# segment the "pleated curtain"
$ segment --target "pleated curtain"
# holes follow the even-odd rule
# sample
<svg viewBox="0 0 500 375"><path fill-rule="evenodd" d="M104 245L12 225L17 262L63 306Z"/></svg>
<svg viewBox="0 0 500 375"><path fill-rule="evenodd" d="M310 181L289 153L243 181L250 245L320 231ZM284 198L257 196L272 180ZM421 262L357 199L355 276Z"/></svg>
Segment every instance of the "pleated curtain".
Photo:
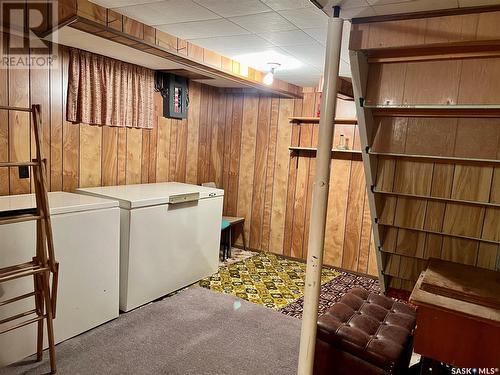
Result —
<svg viewBox="0 0 500 375"><path fill-rule="evenodd" d="M153 117L154 105L153 101L154 83L154 71L146 68L77 49L70 49L70 56L68 82L67 109L67 120L71 122L123 127L143 128L150 129L153 125Z"/></svg>

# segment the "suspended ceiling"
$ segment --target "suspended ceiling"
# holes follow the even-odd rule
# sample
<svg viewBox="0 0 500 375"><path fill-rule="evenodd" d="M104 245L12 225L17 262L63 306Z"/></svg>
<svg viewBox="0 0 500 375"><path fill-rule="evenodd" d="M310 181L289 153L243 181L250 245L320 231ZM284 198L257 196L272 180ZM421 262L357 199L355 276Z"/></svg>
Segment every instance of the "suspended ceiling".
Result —
<svg viewBox="0 0 500 375"><path fill-rule="evenodd" d="M165 0L161 1L145 0L90 0L96 3L188 41L214 51L257 69L266 71L268 62L277 62L282 65L276 73L277 78L301 86L316 86L322 74L324 66L326 35L328 16L308 0ZM335 5L341 5L341 16L346 19L392 14L500 4L500 0L315 0L328 12ZM350 22L346 21L344 28L341 56L340 75L350 77L348 49Z"/></svg>

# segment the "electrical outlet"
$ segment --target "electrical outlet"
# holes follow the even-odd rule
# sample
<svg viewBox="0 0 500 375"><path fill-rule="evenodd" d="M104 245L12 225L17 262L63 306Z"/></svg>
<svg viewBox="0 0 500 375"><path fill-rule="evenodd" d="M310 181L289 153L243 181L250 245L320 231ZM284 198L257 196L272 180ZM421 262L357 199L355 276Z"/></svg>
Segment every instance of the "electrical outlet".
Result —
<svg viewBox="0 0 500 375"><path fill-rule="evenodd" d="M19 169L19 178L22 179L26 179L30 177L29 174L29 167L27 166L20 166Z"/></svg>

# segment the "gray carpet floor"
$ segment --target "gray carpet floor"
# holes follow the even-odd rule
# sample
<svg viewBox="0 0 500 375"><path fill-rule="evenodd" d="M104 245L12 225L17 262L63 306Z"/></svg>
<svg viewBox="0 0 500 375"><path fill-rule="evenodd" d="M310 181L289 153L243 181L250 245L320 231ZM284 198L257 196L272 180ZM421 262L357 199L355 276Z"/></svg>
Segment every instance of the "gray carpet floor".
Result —
<svg viewBox="0 0 500 375"><path fill-rule="evenodd" d="M220 293L216 293L200 287L193 287L173 296L122 315L117 319L57 345L58 374L112 375L173 374L191 375L220 374L290 375L296 373L301 320L286 316L276 311ZM0 370L1 375L20 374L43 374L49 372L48 353L44 353L44 362L36 363L31 358Z"/></svg>

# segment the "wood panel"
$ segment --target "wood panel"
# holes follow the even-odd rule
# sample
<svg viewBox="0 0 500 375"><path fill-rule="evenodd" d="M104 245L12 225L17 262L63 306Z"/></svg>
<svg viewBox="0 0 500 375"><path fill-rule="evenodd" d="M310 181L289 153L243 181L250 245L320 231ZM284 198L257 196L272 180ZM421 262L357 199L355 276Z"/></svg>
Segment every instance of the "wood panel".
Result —
<svg viewBox="0 0 500 375"><path fill-rule="evenodd" d="M307 252L307 236L315 162L314 157L290 154L289 145L313 145L317 144L318 124L291 124L288 118L294 115L313 115L321 96L313 89L307 89L304 99L285 99L239 91L219 89L193 82L189 82L190 104L187 120L166 119L162 115L162 99L159 93L154 94L155 116L151 130L73 124L65 121L68 51L66 47L60 47L63 64L57 69L37 73L0 71L1 80L0 103L29 105L29 98L49 101L43 106L46 155L50 156L51 189L73 191L76 187L170 181L186 182L195 184L212 181L225 190L224 214L245 216L245 233L250 247L303 258ZM374 249L362 167L359 155L342 153L332 159L331 184L325 252L325 263L361 272L376 274ZM6 125L0 126L0 159L30 157L30 141L29 120L12 117L1 123L17 129L12 133ZM30 182L19 181L15 172L0 175L0 195L30 191ZM349 139L349 147L359 147L357 128L353 125L340 125L336 130L336 143L341 133ZM339 113L353 113L352 102L339 101ZM491 250L484 248L481 257L483 263L491 263ZM242 244L242 233L234 232L237 244Z"/></svg>

